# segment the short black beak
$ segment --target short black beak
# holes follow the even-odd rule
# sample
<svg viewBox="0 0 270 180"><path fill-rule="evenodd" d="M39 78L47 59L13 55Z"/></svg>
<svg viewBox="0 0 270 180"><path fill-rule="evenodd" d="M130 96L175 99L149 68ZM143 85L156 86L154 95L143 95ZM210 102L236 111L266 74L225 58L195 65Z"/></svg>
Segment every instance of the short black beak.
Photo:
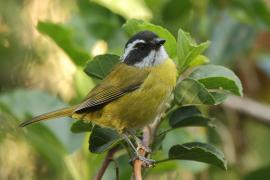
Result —
<svg viewBox="0 0 270 180"><path fill-rule="evenodd" d="M158 46L164 45L163 44L167 41L165 40L160 38L156 38L154 41L154 44Z"/></svg>

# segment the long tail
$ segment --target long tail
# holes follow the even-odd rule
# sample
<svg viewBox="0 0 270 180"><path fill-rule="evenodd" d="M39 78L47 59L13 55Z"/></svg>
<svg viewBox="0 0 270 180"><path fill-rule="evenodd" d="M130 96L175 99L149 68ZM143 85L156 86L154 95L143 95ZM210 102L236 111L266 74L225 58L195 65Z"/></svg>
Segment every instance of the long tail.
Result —
<svg viewBox="0 0 270 180"><path fill-rule="evenodd" d="M76 108L76 106L73 106L65 108L50 112L37 116L29 120L27 120L20 124L19 127L24 127L33 123L36 123L44 120L48 120L54 118L58 118L66 116L71 116L74 111Z"/></svg>

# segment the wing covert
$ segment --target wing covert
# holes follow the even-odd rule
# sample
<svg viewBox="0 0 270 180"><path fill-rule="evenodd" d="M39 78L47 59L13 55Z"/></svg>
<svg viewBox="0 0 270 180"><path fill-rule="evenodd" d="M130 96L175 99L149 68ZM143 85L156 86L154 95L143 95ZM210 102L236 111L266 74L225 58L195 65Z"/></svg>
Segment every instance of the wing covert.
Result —
<svg viewBox="0 0 270 180"><path fill-rule="evenodd" d="M90 92L84 101L76 108L75 112L77 113L81 113L87 111L95 110L112 101L121 97L122 96L139 88L140 86L144 81L147 76L148 76L149 72L147 69L142 69L131 66L125 65L127 64L120 63L120 64L116 66L112 72L98 85L91 91Z"/></svg>

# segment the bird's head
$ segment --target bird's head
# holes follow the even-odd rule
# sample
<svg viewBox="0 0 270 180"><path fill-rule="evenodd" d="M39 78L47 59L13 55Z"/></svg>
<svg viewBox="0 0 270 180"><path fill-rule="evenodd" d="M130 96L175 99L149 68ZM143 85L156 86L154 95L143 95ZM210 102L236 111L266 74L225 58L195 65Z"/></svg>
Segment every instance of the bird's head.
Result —
<svg viewBox="0 0 270 180"><path fill-rule="evenodd" d="M160 38L154 33L150 31L141 31L130 38L126 44L125 47L124 53L121 58L123 62L129 65L130 65L142 68L145 67L149 67L154 66L160 64L165 61L168 57L168 55L163 45L165 42L165 40Z"/></svg>

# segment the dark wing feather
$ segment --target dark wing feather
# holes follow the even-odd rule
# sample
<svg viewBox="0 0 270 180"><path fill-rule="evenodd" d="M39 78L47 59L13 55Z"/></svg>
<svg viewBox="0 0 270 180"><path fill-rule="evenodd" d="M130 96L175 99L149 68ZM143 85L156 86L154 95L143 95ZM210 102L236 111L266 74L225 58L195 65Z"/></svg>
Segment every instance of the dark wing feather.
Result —
<svg viewBox="0 0 270 180"><path fill-rule="evenodd" d="M129 66L122 64L121 64L115 68L101 83L89 93L86 99L76 108L75 112L78 113L82 113L86 111L94 111L102 107L106 104L122 96L139 88L140 86L148 75L148 71L147 70L143 70L143 71L135 67Z"/></svg>

